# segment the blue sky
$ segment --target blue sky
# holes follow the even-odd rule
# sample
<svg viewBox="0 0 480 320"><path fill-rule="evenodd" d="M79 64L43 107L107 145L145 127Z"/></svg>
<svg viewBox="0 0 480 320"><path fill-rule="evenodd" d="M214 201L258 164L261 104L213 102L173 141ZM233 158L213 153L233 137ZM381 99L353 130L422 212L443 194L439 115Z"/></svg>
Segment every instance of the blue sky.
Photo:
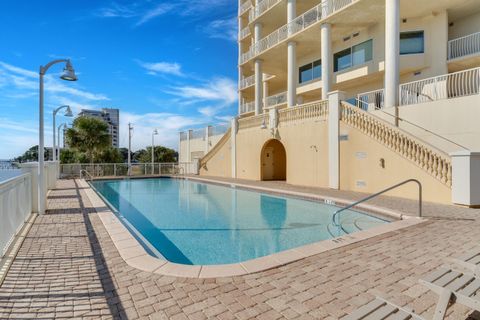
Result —
<svg viewBox="0 0 480 320"><path fill-rule="evenodd" d="M132 122L135 128L133 142L134 150L150 144L152 128L158 128L161 134L155 138L159 143L176 148L179 131L186 128L203 126L207 124L224 122L237 111L237 71L236 22L237 0L139 0L135 1L51 0L34 1L28 0L5 0L0 2L0 159L10 158L20 154L29 147L38 143L38 67L56 58L70 58L80 80L74 83L58 80L63 65L52 67L46 79L45 122L46 145L51 145L52 109L68 103L76 113L82 108L112 107L121 109L120 145L125 146L127 142L127 123ZM56 123L71 122L70 118L58 117Z"/></svg>

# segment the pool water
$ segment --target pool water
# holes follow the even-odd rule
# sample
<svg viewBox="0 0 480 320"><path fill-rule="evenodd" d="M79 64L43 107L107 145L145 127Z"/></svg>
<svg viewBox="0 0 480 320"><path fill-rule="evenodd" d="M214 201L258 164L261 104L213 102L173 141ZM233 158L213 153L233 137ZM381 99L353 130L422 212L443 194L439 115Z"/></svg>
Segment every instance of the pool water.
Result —
<svg viewBox="0 0 480 320"><path fill-rule="evenodd" d="M375 217L354 211L346 211L340 214L339 220L344 230L332 225L332 217L337 207L318 202L278 196L213 184L200 183L192 180L160 178L101 181L93 181L92 184L99 194L104 197L123 219L136 229L144 240L164 257L171 262L192 265L205 265L237 263L319 241L329 239L349 233L374 227L388 222Z"/></svg>

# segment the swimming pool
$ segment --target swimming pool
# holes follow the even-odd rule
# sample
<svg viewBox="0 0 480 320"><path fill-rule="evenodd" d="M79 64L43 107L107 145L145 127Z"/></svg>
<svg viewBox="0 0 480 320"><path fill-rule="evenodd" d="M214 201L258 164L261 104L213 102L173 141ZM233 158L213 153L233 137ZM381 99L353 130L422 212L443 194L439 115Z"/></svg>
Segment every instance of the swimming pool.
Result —
<svg viewBox="0 0 480 320"><path fill-rule="evenodd" d="M346 234L332 225L332 215L338 207L317 202L262 193L254 191L189 180L161 178L162 179L141 179L92 181L93 186L127 224L138 232L148 251L156 255L160 254L171 262L190 265L211 265L237 263ZM347 211L341 214L340 219L343 229L349 233L374 227L389 222L376 217L354 211Z"/></svg>

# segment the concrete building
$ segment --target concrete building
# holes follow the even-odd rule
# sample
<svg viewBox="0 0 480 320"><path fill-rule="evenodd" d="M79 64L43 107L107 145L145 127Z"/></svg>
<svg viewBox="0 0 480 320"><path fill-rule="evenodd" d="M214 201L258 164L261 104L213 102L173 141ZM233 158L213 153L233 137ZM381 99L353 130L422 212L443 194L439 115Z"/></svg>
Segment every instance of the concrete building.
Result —
<svg viewBox="0 0 480 320"><path fill-rule="evenodd" d="M426 200L480 206L480 179L474 179L480 147L480 107L480 0L472 0L239 0L239 31L239 97L238 116L233 120L229 136L222 138L216 147L201 159L201 174L233 177L256 180L284 180L288 183L373 193L409 177L422 181ZM395 190L391 195L412 198L416 196L413 188Z"/></svg>
<svg viewBox="0 0 480 320"><path fill-rule="evenodd" d="M103 108L100 110L92 110L82 109L78 116L86 116L95 117L104 120L109 126L109 132L112 138L112 146L118 148L119 146L119 109Z"/></svg>

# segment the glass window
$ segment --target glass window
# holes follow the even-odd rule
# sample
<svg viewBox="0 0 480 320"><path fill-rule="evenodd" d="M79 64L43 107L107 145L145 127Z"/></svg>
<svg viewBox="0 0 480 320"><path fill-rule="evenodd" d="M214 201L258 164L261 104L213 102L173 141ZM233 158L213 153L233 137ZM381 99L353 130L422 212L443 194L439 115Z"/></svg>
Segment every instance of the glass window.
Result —
<svg viewBox="0 0 480 320"><path fill-rule="evenodd" d="M352 65L359 65L372 60L373 42L371 39L360 44L356 45L352 47Z"/></svg>
<svg viewBox="0 0 480 320"><path fill-rule="evenodd" d="M424 53L424 31L415 31L411 32L400 32L400 54L413 54Z"/></svg>
<svg viewBox="0 0 480 320"><path fill-rule="evenodd" d="M313 62L313 79L320 79L321 77L321 60L318 60Z"/></svg>
<svg viewBox="0 0 480 320"><path fill-rule="evenodd" d="M299 68L299 83L302 83L310 81L313 79L312 68L312 63L310 63L308 64L303 66Z"/></svg>
<svg viewBox="0 0 480 320"><path fill-rule="evenodd" d="M351 57L351 48L349 48L334 54L334 72L340 71L348 68L351 67L351 62L352 64Z"/></svg>

